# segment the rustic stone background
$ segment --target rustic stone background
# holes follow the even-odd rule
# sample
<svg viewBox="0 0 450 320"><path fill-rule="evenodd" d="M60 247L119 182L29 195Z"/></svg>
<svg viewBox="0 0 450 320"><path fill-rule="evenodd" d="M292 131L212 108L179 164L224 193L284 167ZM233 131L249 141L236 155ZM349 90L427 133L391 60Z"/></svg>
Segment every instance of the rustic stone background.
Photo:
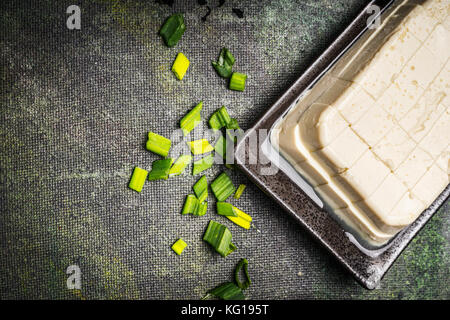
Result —
<svg viewBox="0 0 450 320"><path fill-rule="evenodd" d="M0 204L0 298L107 299L141 298L164 299L201 298L208 289L231 278L232 269L241 257L249 260L253 284L245 293L252 299L333 298L426 298L449 298L449 243L450 209L448 201L413 241L386 275L379 289L366 291L299 226L239 172L230 172L235 184L244 183L249 185L236 205L253 216L256 228L246 231L215 215L213 195L207 215L203 217L181 216L180 212L184 199L197 179L186 173L170 180L147 183L140 195L126 187L134 165L149 168L157 156L146 151L143 146L148 129L169 136L185 113L200 100L204 101L203 119L225 104L244 129L248 129L345 27L366 4L363 0L227 1L220 8L217 1L207 0L212 11L205 22L200 21L208 9L194 1L175 1L173 6L150 1L120 0L4 1L0 3L1 64L0 177L1 181ZM226 45L237 58L235 69L249 75L247 90L242 93L227 90L225 81L216 75L210 63ZM239 249L225 259L212 251L200 238L210 218L227 224ZM164 19L173 12L185 12L187 31L175 49L165 47L157 33ZM185 53L192 63L184 80L178 82L169 69L178 51ZM82 28L78 32L66 29L66 8L72 4L80 5L82 12ZM83 272L81 290L67 290L65 269L77 263ZM190 245L180 258L169 247L179 237L184 238ZM207 172L209 183L223 168L218 165ZM232 13L232 7L244 11L243 19Z"/></svg>

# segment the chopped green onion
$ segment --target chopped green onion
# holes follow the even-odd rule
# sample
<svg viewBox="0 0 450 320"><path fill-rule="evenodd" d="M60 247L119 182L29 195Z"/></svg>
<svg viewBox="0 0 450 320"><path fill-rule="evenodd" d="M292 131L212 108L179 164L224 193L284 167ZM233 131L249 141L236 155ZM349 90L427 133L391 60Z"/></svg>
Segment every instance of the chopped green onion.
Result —
<svg viewBox="0 0 450 320"><path fill-rule="evenodd" d="M247 75L238 72L234 72L231 77L230 80L229 85L229 89L239 91L244 91L245 87L246 79L247 79Z"/></svg>
<svg viewBox="0 0 450 320"><path fill-rule="evenodd" d="M250 216L239 209L233 206L233 210L236 214L236 216L226 216L229 220L233 222L237 225L245 229L250 229L252 219L251 216Z"/></svg>
<svg viewBox="0 0 450 320"><path fill-rule="evenodd" d="M243 290L247 289L250 286L251 282L248 272L248 260L244 258L240 260L235 269L235 281L239 288ZM244 270L244 272L246 279L246 280L244 283L240 282L239 277L239 273L243 266Z"/></svg>
<svg viewBox="0 0 450 320"><path fill-rule="evenodd" d="M233 164L231 164L225 163L225 167L231 170L234 170L235 169L235 165Z"/></svg>
<svg viewBox="0 0 450 320"><path fill-rule="evenodd" d="M168 159L157 160L152 163L152 169L150 173L148 175L148 180L156 180L163 179L167 180L169 175L170 167L172 166L173 160L172 158L166 158Z"/></svg>
<svg viewBox="0 0 450 320"><path fill-rule="evenodd" d="M208 293L218 298L225 300L243 300L246 298L245 297L241 289L233 283L231 282L227 282L209 291Z"/></svg>
<svg viewBox="0 0 450 320"><path fill-rule="evenodd" d="M226 138L225 138L221 135L217 141L214 147L215 152L219 154L222 158L226 159Z"/></svg>
<svg viewBox="0 0 450 320"><path fill-rule="evenodd" d="M181 255L181 254L186 247L187 247L187 243L183 240L180 238L173 244L171 248L175 252L179 255Z"/></svg>
<svg viewBox="0 0 450 320"><path fill-rule="evenodd" d="M185 169L188 166L192 159L192 156L190 155L181 155L175 162L169 171L169 177L174 176L180 175Z"/></svg>
<svg viewBox="0 0 450 320"><path fill-rule="evenodd" d="M146 145L147 150L148 150L164 157L167 157L168 154L171 146L171 140L168 139L164 137L150 131L148 134L148 139Z"/></svg>
<svg viewBox="0 0 450 320"><path fill-rule="evenodd" d="M231 118L229 122L227 123L226 127L227 129L231 129L235 130L240 129L239 125L236 119L235 118Z"/></svg>
<svg viewBox="0 0 450 320"><path fill-rule="evenodd" d="M189 142L189 144L191 151L194 155L202 154L210 152L215 149L210 145L210 144L207 139L199 139L201 140L197 140Z"/></svg>
<svg viewBox="0 0 450 320"><path fill-rule="evenodd" d="M195 175L204 171L208 169L213 166L214 160L214 156L211 154L199 160L194 162L193 165L193 173L191 174Z"/></svg>
<svg viewBox="0 0 450 320"><path fill-rule="evenodd" d="M244 184L240 184L234 196L235 199L239 199L241 196L246 187L246 185Z"/></svg>
<svg viewBox="0 0 450 320"><path fill-rule="evenodd" d="M139 167L135 167L133 171L133 173L128 186L132 189L138 192L141 192L144 184L146 180L148 173L148 171L140 168Z"/></svg>
<svg viewBox="0 0 450 320"><path fill-rule="evenodd" d="M180 122L180 126L185 136L197 126L201 121L201 117L200 113L202 109L203 105L203 102L201 102L198 104L182 118Z"/></svg>
<svg viewBox="0 0 450 320"><path fill-rule="evenodd" d="M218 130L227 125L231 120L231 119L225 106L223 106L215 112L213 114L210 118L209 120L209 124L212 129L217 130Z"/></svg>
<svg viewBox="0 0 450 320"><path fill-rule="evenodd" d="M193 214L197 208L199 203L197 198L195 197L196 196L191 194L187 196L182 210L182 214Z"/></svg>
<svg viewBox="0 0 450 320"><path fill-rule="evenodd" d="M225 201L229 196L235 192L235 188L231 180L228 175L224 172L222 172L211 184L211 188L218 201Z"/></svg>
<svg viewBox="0 0 450 320"><path fill-rule="evenodd" d="M196 195L200 203L204 202L208 196L208 186L206 176L202 176L194 185L193 187L195 195Z"/></svg>
<svg viewBox="0 0 450 320"><path fill-rule="evenodd" d="M167 46L171 47L175 46L180 39L184 33L186 28L184 23L184 19L182 14L174 14L168 18L160 29L159 33L163 38Z"/></svg>
<svg viewBox="0 0 450 320"><path fill-rule="evenodd" d="M191 194L187 196L182 210L182 214L192 214L196 216L202 216L206 213L207 209L207 202L205 201L201 203L200 202L195 195Z"/></svg>
<svg viewBox="0 0 450 320"><path fill-rule="evenodd" d="M220 215L229 216L233 216L237 217L237 213L233 210L233 208L232 204L225 202L220 202L220 201L216 203L217 207L217 213Z"/></svg>
<svg viewBox="0 0 450 320"><path fill-rule="evenodd" d="M228 228L225 226L212 220L211 220L208 225L207 229L203 237L203 240L210 244L218 253L224 257L233 252L237 248L232 242L232 235Z"/></svg>
<svg viewBox="0 0 450 320"><path fill-rule="evenodd" d="M222 48L217 62L212 61L212 64L215 69L220 76L225 78L229 78L231 76L232 72L232 67L235 61L235 58L227 48Z"/></svg>
<svg viewBox="0 0 450 320"><path fill-rule="evenodd" d="M180 52L177 56L172 66L172 71L179 80L182 80L185 74L186 73L190 63L186 56L184 54Z"/></svg>

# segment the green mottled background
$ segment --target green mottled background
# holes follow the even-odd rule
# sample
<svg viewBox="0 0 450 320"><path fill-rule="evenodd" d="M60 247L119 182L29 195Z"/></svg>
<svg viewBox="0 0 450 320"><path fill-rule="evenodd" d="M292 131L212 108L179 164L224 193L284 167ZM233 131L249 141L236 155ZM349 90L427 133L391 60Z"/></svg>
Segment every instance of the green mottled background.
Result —
<svg viewBox="0 0 450 320"><path fill-rule="evenodd" d="M185 113L200 100L204 101L204 119L223 104L245 129L249 128L345 27L366 4L363 0L228 1L218 9L218 1L207 0L213 10L205 23L200 20L208 9L194 1L176 1L173 7L152 1L122 0L2 1L0 5L1 63L0 177L1 181L0 251L0 298L102 299L200 299L208 289L231 278L232 269L241 257L249 259L253 284L245 293L253 299L338 298L448 299L450 286L449 231L450 206L448 201L409 246L388 273L377 290L369 291L364 289L298 225L239 172L229 172L235 184L246 183L248 187L236 205L253 216L256 228L246 231L215 214L213 196L207 215L202 217L180 216L181 205L196 179L187 173L169 180L147 183L140 195L126 187L134 165L149 168L157 157L143 148L148 129L169 136ZM235 69L250 75L245 93L228 91L224 80L215 75L209 61L216 58L222 46L227 46L237 58ZM210 218L228 225L239 249L224 260L200 239ZM185 12L187 31L175 49L165 47L157 33L164 19L173 12ZM183 81L177 81L170 71L171 64L180 50L191 60L191 66ZM80 5L82 12L82 29L74 32L66 28L66 8L72 4ZM83 272L81 290L67 290L65 269L72 264L78 264ZM180 236L190 244L182 256L176 256L169 247ZM222 168L217 166L206 174L210 182ZM232 8L243 9L245 17L240 19L232 13Z"/></svg>

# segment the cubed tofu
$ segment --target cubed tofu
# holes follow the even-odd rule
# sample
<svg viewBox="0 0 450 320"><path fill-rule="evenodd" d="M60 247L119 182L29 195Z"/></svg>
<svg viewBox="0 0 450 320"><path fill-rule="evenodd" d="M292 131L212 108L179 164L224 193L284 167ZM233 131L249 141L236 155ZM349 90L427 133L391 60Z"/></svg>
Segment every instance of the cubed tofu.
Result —
<svg viewBox="0 0 450 320"><path fill-rule="evenodd" d="M418 145L407 158L399 167L395 172L397 176L408 188L412 189L423 175L425 174L428 169L433 163L433 158L426 152L421 148Z"/></svg>

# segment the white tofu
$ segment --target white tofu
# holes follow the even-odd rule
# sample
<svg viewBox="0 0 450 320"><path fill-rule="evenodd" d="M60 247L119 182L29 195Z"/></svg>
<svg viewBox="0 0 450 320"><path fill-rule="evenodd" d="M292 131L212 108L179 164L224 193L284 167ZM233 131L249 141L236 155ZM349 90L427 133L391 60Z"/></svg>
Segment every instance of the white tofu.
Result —
<svg viewBox="0 0 450 320"><path fill-rule="evenodd" d="M440 115L438 119L427 135L423 139L419 144L419 145L435 159L444 151L450 141L450 109L448 108Z"/></svg>
<svg viewBox="0 0 450 320"><path fill-rule="evenodd" d="M386 224L387 218L394 207L408 190L404 185L394 174L390 173L387 177L370 197L359 202L354 203L355 206L370 215L370 216L379 229L385 232L391 232L396 231Z"/></svg>
<svg viewBox="0 0 450 320"><path fill-rule="evenodd" d="M427 1L422 5L427 12L441 22L443 22L450 14L450 1L446 0L430 0L428 1Z"/></svg>
<svg viewBox="0 0 450 320"><path fill-rule="evenodd" d="M427 39L424 44L437 59L441 65L445 64L450 56L450 30L447 30L442 24L438 24L435 28L431 34Z"/></svg>
<svg viewBox="0 0 450 320"><path fill-rule="evenodd" d="M447 173L447 175L450 175L450 143L443 152L437 157L436 161L436 165L438 165L443 171Z"/></svg>
<svg viewBox="0 0 450 320"><path fill-rule="evenodd" d="M348 126L334 141L324 148L312 152L311 155L315 160L322 164L325 171L331 176L333 176L346 170L352 166L363 154L369 148Z"/></svg>
<svg viewBox="0 0 450 320"><path fill-rule="evenodd" d="M342 117L336 109L327 105L319 103L315 103L308 108L302 115L299 121L300 138L303 144L308 150L313 151L325 147L335 139L344 129L348 127L348 124Z"/></svg>
<svg viewBox="0 0 450 320"><path fill-rule="evenodd" d="M412 190L412 191L418 198L424 202L427 207L432 203L449 183L449 178L446 172L441 169L435 164L431 166L431 167L419 181Z"/></svg>
<svg viewBox="0 0 450 320"><path fill-rule="evenodd" d="M338 196L330 185L328 183L316 187L314 188L315 190L327 205L332 209L338 209L347 207L347 205L343 199Z"/></svg>
<svg viewBox="0 0 450 320"><path fill-rule="evenodd" d="M317 187L315 186L326 184L328 181L325 179L330 177L325 176L325 177L321 174L311 165L309 161L305 161L295 165L294 167L308 182L312 187Z"/></svg>
<svg viewBox="0 0 450 320"><path fill-rule="evenodd" d="M345 90L342 94L332 105L341 113L343 117L349 124L353 124L365 114L369 108L371 108L375 101L362 87L355 83L354 83Z"/></svg>
<svg viewBox="0 0 450 320"><path fill-rule="evenodd" d="M352 128L356 133L359 136L371 147L375 146L377 142L391 130L395 125L393 117L377 104L374 104L368 111L368 112L353 125Z"/></svg>
<svg viewBox="0 0 450 320"><path fill-rule="evenodd" d="M423 211L425 208L425 204L411 193L409 192L405 193L401 199L395 206L390 213L385 216L385 223L391 226L395 226L402 227L407 226L413 222Z"/></svg>
<svg viewBox="0 0 450 320"><path fill-rule="evenodd" d="M400 164L407 158L415 147L416 143L411 139L405 131L398 126L395 126L390 132L377 143L373 149L373 151L384 163L389 169L393 170L397 169Z"/></svg>
<svg viewBox="0 0 450 320"><path fill-rule="evenodd" d="M426 152L418 146L417 146L403 163L399 167L395 172L398 178L410 189L412 189L416 185L419 180L426 172L433 163L434 159Z"/></svg>
<svg viewBox="0 0 450 320"><path fill-rule="evenodd" d="M429 101L437 101L447 107L450 107L450 58L444 67L438 75L433 81L427 89L428 92L426 93L429 98L428 102Z"/></svg>
<svg viewBox="0 0 450 320"><path fill-rule="evenodd" d="M359 160L348 170L335 177L332 178L335 183L341 187L343 192L349 197L350 201L355 202L370 197L390 172L389 168L374 156L371 150L367 150Z"/></svg>
<svg viewBox="0 0 450 320"><path fill-rule="evenodd" d="M426 10L421 6L416 6L406 18L403 24L408 30L422 42L427 38L435 26L439 21L434 16L430 14L430 10Z"/></svg>

